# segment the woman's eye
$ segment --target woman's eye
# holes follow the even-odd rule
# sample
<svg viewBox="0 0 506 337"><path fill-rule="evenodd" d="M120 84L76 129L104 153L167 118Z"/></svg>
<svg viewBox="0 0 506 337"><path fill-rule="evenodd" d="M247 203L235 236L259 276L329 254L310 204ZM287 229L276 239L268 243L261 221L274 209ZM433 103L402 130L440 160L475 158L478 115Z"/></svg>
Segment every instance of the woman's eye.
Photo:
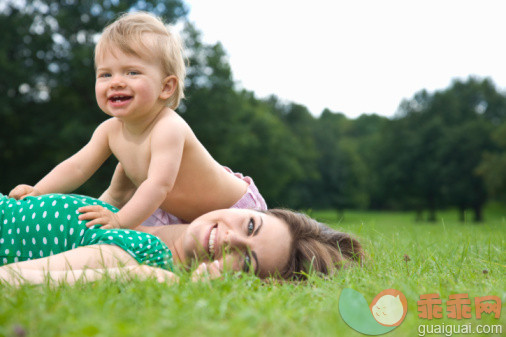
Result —
<svg viewBox="0 0 506 337"><path fill-rule="evenodd" d="M251 235L253 232L255 228L255 223L253 218L250 218L250 220L248 224L247 231L248 229L248 235Z"/></svg>
<svg viewBox="0 0 506 337"><path fill-rule="evenodd" d="M243 272L244 272L248 273L251 269L251 259L249 255L246 255L244 259Z"/></svg>

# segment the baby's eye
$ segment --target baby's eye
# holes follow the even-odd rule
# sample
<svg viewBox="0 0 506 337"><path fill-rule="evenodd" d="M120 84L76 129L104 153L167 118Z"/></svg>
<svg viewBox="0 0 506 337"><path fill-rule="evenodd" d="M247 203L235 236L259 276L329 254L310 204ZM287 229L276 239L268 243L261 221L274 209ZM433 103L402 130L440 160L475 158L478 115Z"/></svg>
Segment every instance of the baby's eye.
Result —
<svg viewBox="0 0 506 337"><path fill-rule="evenodd" d="M139 75L140 73L140 72L133 70L132 70L127 73L127 74L132 76Z"/></svg>
<svg viewBox="0 0 506 337"><path fill-rule="evenodd" d="M99 78L103 78L112 76L111 75L110 73L103 72L105 73L100 73L96 76Z"/></svg>

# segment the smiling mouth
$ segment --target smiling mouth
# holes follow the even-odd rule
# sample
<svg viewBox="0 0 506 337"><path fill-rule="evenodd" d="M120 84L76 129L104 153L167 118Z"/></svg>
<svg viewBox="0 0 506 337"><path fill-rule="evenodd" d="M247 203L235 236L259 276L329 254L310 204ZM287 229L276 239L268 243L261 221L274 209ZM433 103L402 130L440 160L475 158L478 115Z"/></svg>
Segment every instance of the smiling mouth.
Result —
<svg viewBox="0 0 506 337"><path fill-rule="evenodd" d="M113 96L108 99L112 102L121 102L126 101L132 98L132 96L119 95L117 96Z"/></svg>
<svg viewBox="0 0 506 337"><path fill-rule="evenodd" d="M215 224L215 227L211 230L209 239L208 248L210 259L213 259L215 255L215 245L217 228Z"/></svg>

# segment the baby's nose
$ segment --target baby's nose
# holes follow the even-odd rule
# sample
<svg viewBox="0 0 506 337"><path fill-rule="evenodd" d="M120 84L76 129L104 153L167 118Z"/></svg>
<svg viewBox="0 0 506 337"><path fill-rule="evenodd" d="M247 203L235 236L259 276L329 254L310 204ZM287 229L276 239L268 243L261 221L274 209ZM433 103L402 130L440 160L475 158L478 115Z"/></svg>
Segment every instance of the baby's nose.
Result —
<svg viewBox="0 0 506 337"><path fill-rule="evenodd" d="M124 81L122 76L118 75L114 75L112 78L111 85L113 87L119 87L124 86Z"/></svg>

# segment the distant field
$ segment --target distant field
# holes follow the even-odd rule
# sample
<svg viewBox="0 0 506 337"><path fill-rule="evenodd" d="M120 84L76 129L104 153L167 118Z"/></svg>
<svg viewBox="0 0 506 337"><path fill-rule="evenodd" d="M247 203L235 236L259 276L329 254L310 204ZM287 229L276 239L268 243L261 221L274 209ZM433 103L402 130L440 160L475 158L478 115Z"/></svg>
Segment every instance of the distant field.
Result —
<svg viewBox="0 0 506 337"><path fill-rule="evenodd" d="M340 315L338 305L339 296L343 288L352 288L362 293L369 303L382 289L393 288L402 291L408 300L408 312L402 325L384 336L417 336L420 324L442 324L501 325L505 334L506 323L506 211L499 206L490 206L485 213L485 223L458 223L456 211L440 212L436 223L414 222L414 213L346 212L340 218L332 211L311 212L312 216L331 225L353 233L361 239L369 256L363 268L349 269L330 279L312 277L308 282L290 283L263 282L249 275L238 278L230 274L209 284L189 282L188 275L183 275L179 285L170 286L149 281L105 281L71 287L27 286L15 289L7 285L0 285L0 336L272 336L361 336L346 325ZM476 320L474 304L472 310L473 318L456 321L448 318L429 321L418 318L417 305L420 294L438 293L445 303L450 294L467 293L470 298L492 295L499 296L503 302L502 318L494 319L486 313L481 320Z"/></svg>

